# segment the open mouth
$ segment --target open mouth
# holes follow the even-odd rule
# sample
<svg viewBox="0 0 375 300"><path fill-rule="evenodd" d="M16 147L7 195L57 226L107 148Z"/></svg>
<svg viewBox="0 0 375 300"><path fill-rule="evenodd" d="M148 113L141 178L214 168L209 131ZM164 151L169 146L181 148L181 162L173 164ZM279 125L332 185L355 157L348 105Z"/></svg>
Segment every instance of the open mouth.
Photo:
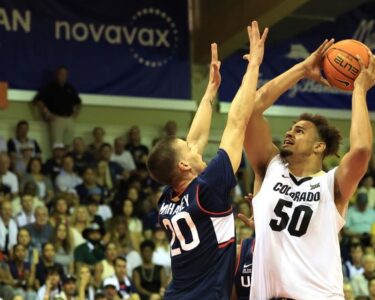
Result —
<svg viewBox="0 0 375 300"><path fill-rule="evenodd" d="M294 144L292 140L288 139L285 139L283 144L284 146L287 145L293 145Z"/></svg>

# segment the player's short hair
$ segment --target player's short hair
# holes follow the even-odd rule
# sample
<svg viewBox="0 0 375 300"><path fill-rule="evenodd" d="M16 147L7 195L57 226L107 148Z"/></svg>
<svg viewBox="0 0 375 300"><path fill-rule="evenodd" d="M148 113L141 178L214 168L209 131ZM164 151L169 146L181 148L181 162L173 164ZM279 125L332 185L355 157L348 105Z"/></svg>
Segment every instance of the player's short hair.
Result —
<svg viewBox="0 0 375 300"><path fill-rule="evenodd" d="M147 162L147 167L149 171L152 178L158 182L162 184L168 185L172 186L175 179L175 169L177 162L178 157L176 152L175 145L177 138L171 136L160 139L152 149L148 157Z"/></svg>
<svg viewBox="0 0 375 300"><path fill-rule="evenodd" d="M342 138L340 131L335 127L329 124L327 119L321 115L315 114L316 115L305 113L300 115L298 121L309 121L313 123L316 127L318 132L319 137L325 142L326 146L325 152L323 153L323 157L334 155L339 156L338 153Z"/></svg>

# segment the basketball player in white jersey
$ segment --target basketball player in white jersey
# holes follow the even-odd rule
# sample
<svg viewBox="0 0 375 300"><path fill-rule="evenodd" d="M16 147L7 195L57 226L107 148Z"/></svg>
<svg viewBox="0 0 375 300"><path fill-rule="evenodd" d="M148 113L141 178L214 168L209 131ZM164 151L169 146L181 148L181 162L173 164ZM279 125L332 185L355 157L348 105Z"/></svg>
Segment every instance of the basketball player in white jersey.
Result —
<svg viewBox="0 0 375 300"><path fill-rule="evenodd" d="M318 115L302 114L286 133L280 152L273 143L270 129L262 114L282 94L303 78L315 79L326 84L320 73L320 63L326 52L333 42L326 40L317 50L304 61L269 82L257 91L256 104L246 132L245 145L248 158L255 172L257 182L262 183L259 191L252 201L255 221L256 239L254 252L250 299L255 300L278 299L319 300L332 299L343 299L343 285L338 234L343 226L349 198L353 195L361 178L365 174L372 151L372 130L366 102L367 91L375 84L375 57L369 51L370 61L368 68L362 66L361 71L354 84L352 99L352 115L350 133L350 150L343 157L338 167L326 173L322 171L322 163L325 156L337 154L341 137L339 131L328 123L324 117Z"/></svg>

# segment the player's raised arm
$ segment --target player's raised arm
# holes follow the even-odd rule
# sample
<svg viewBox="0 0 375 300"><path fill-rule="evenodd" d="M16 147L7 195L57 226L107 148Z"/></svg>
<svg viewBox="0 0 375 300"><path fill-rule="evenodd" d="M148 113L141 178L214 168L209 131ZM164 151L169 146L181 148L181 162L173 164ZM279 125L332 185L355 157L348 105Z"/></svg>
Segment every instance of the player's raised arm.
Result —
<svg viewBox="0 0 375 300"><path fill-rule="evenodd" d="M355 191L360 180L366 172L371 157L373 136L372 135L372 129L367 106L366 99L367 91L375 85L375 57L369 50L369 66L366 68L358 56L361 66L361 71L354 83L354 88L352 98L352 115L350 131L350 150L344 156L340 163L335 175L335 199L336 205L340 212L344 212L349 199Z"/></svg>
<svg viewBox="0 0 375 300"><path fill-rule="evenodd" d="M320 45L318 49L302 62L296 65L267 83L256 92L256 100L253 114L246 129L245 144L246 153L249 160L256 173L260 174L264 173L269 161L278 153L278 149L273 145L271 132L267 121L263 116L264 111L274 104L279 97L289 89L299 82L301 79L306 78L320 82L325 85L330 85L323 77L320 70L321 62L328 48L333 44L334 40L330 40L326 40Z"/></svg>
<svg viewBox="0 0 375 300"><path fill-rule="evenodd" d="M207 143L211 124L212 112L214 105L216 95L221 82L220 67L221 62L218 59L217 43L213 43L211 46L211 57L210 72L209 81L204 95L200 103L197 111L195 115L188 134L186 139L191 147L196 147L198 153L202 154Z"/></svg>
<svg viewBox="0 0 375 300"><path fill-rule="evenodd" d="M263 59L265 41L269 30L266 28L261 37L257 21L253 21L251 25L247 28L250 44L250 52L247 69L242 81L242 83L232 103L229 111L227 123L221 141L220 147L226 151L231 161L234 172L236 172L240 163L245 132L246 127L253 110L254 106L256 89L259 72L259 67Z"/></svg>

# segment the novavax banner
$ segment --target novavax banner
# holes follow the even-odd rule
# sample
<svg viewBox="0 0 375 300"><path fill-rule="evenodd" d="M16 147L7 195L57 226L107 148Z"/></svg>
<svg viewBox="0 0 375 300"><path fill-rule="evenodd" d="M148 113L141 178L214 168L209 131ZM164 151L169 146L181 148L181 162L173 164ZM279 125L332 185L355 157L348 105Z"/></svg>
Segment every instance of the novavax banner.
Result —
<svg viewBox="0 0 375 300"><path fill-rule="evenodd" d="M51 78L51 73L58 65L66 65L70 72L70 80L80 92L85 93L163 98L186 99L191 98L190 79L188 21L187 0L165 0L161 1L143 0L132 1L128 0L66 0L62 1L50 0L0 0L0 80L9 81L10 88L17 89L35 90Z"/></svg>

